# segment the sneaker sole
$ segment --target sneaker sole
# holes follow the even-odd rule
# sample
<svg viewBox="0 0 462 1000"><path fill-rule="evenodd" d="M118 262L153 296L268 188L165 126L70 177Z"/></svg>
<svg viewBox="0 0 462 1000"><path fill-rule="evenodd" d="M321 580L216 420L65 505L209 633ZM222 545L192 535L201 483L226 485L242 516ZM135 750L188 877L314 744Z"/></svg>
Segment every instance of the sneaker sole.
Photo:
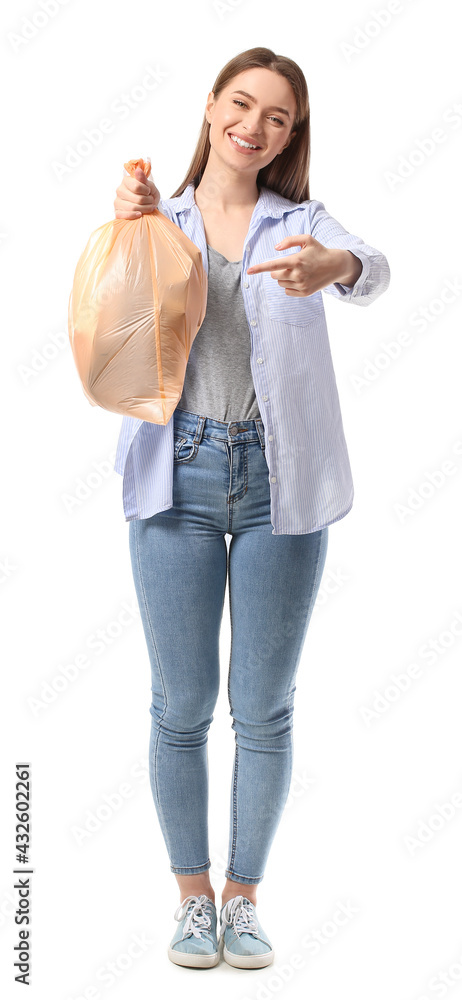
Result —
<svg viewBox="0 0 462 1000"><path fill-rule="evenodd" d="M237 968L261 968L271 964L274 959L274 950L268 951L261 954L249 955L237 955L228 951L223 941L223 959L230 965Z"/></svg>
<svg viewBox="0 0 462 1000"><path fill-rule="evenodd" d="M219 961L219 951L209 955L188 953L173 949L169 945L168 950L168 957L174 964L192 967L207 968L215 966Z"/></svg>

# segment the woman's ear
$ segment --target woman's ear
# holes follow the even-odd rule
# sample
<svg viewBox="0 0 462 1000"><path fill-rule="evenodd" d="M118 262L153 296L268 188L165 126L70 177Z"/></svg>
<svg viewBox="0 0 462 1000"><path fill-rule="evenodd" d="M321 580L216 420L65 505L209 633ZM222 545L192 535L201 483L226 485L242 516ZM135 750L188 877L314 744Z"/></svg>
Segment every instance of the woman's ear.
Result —
<svg viewBox="0 0 462 1000"><path fill-rule="evenodd" d="M291 135L277 155L279 155L288 147L296 133L296 131L293 131Z"/></svg>
<svg viewBox="0 0 462 1000"><path fill-rule="evenodd" d="M205 112L206 117L210 126L211 123L208 117L208 115L212 112L214 103L215 103L214 98L214 93L212 90L208 95Z"/></svg>

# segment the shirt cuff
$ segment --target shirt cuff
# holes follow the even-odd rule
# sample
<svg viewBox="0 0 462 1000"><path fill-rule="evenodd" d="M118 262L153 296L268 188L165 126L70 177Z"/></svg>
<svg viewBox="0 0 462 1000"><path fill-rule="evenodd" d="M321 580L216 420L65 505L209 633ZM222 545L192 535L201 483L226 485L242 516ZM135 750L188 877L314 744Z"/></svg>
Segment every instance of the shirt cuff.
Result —
<svg viewBox="0 0 462 1000"><path fill-rule="evenodd" d="M350 287L339 282L335 282L328 287L336 290L339 295L347 300L360 295L370 271L370 257L356 248L350 251L362 262L362 270L354 285Z"/></svg>

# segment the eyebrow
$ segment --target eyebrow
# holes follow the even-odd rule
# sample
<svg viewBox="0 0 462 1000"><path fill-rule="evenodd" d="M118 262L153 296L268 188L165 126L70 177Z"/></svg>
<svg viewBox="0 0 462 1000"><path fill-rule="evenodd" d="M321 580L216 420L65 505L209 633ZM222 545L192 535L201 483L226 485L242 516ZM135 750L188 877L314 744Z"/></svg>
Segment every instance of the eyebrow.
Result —
<svg viewBox="0 0 462 1000"><path fill-rule="evenodd" d="M290 118L290 115L287 109L275 106L271 106L271 110L276 110ZM237 93L242 95L246 97L255 102L256 98L246 92L241 90L237 90L232 93Z"/></svg>

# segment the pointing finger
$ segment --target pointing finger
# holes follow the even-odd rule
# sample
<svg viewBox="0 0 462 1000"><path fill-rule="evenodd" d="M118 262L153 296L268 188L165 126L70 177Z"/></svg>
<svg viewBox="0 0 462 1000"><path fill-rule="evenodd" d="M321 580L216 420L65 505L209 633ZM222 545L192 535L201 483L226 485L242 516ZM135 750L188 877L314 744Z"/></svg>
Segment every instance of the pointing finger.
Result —
<svg viewBox="0 0 462 1000"><path fill-rule="evenodd" d="M298 257L298 253L290 254L275 260L264 261L258 264L253 265L247 269L247 273L256 273L281 269L290 268L288 261L291 257Z"/></svg>

